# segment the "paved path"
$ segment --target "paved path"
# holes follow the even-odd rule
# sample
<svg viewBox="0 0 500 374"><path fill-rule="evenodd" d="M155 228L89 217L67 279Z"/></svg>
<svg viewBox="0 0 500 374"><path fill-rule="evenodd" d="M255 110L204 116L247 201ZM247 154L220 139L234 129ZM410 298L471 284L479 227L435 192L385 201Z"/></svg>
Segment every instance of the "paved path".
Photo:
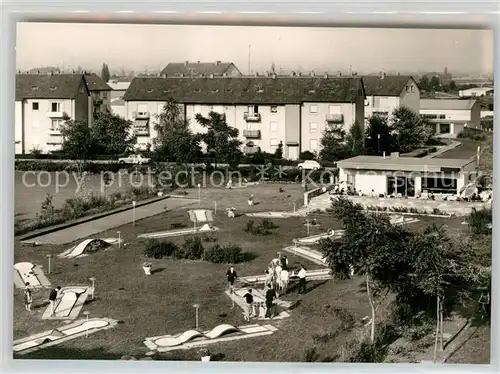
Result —
<svg viewBox="0 0 500 374"><path fill-rule="evenodd" d="M47 244L64 244L109 230L122 225L129 223L133 221L133 211L130 210L84 223L68 228L34 238L28 241ZM138 220L159 214L163 212L168 208L170 210L195 204L199 204L197 200L177 198L170 198L136 208L135 217Z"/></svg>

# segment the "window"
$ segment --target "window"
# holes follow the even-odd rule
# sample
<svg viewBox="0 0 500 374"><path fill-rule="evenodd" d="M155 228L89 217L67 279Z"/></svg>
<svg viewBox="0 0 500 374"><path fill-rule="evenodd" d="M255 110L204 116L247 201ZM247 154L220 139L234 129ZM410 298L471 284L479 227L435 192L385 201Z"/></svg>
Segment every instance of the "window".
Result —
<svg viewBox="0 0 500 374"><path fill-rule="evenodd" d="M39 109L39 103L37 102L33 102L32 105L32 110L34 111L38 111Z"/></svg>
<svg viewBox="0 0 500 374"><path fill-rule="evenodd" d="M258 108L258 106L256 105L250 105L252 106L248 106L248 113L251 114L256 113L254 114L259 113Z"/></svg>
<svg viewBox="0 0 500 374"><path fill-rule="evenodd" d="M270 146L272 147L276 147L280 144L279 143L278 139L270 139Z"/></svg>
<svg viewBox="0 0 500 374"><path fill-rule="evenodd" d="M313 133L317 132L318 128L318 124L315 122L310 122L309 126L309 130L312 134Z"/></svg>
<svg viewBox="0 0 500 374"><path fill-rule="evenodd" d="M278 110L277 106L271 106L270 109L271 113L277 113L278 111Z"/></svg>
<svg viewBox="0 0 500 374"><path fill-rule="evenodd" d="M408 91L409 93L409 86L408 85L405 87L407 93Z"/></svg>
<svg viewBox="0 0 500 374"><path fill-rule="evenodd" d="M318 140L316 139L311 139L310 142L310 150L313 151L317 151L318 149Z"/></svg>
<svg viewBox="0 0 500 374"><path fill-rule="evenodd" d="M102 98L105 100L109 99L108 98L108 93L106 92L102 92Z"/></svg>
<svg viewBox="0 0 500 374"><path fill-rule="evenodd" d="M79 89L79 93L83 94L85 91L85 89L83 85L81 85Z"/></svg>
<svg viewBox="0 0 500 374"><path fill-rule="evenodd" d="M51 112L60 112L60 103L51 103Z"/></svg>
<svg viewBox="0 0 500 374"><path fill-rule="evenodd" d="M342 107L339 105L329 105L329 114L332 115L342 114Z"/></svg>
<svg viewBox="0 0 500 374"><path fill-rule="evenodd" d="M59 119L54 119L51 121L51 125L50 129L51 131L55 131L59 130L63 123L63 120Z"/></svg>
<svg viewBox="0 0 500 374"><path fill-rule="evenodd" d="M446 115L442 114L440 116L439 114L439 119L446 119Z"/></svg>
<svg viewBox="0 0 500 374"><path fill-rule="evenodd" d="M318 106L314 104L311 104L310 107L310 113L313 114L317 114L318 112Z"/></svg>
<svg viewBox="0 0 500 374"><path fill-rule="evenodd" d="M270 123L270 131L272 132L276 132L278 128L278 122L273 122L275 121L271 122Z"/></svg>
<svg viewBox="0 0 500 374"><path fill-rule="evenodd" d="M413 94L414 90L414 85L411 85L411 91Z"/></svg>

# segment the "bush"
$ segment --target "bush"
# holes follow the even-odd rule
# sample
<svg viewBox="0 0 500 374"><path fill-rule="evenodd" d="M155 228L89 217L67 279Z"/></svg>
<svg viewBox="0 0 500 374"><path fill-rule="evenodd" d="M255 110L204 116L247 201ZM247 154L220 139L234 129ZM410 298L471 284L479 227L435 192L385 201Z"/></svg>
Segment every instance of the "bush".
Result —
<svg viewBox="0 0 500 374"><path fill-rule="evenodd" d="M78 172L77 162L56 162L48 160L36 160L15 160L15 170L22 171L38 171L59 172L63 171L72 172ZM110 172L117 173L122 168L119 164L114 162L110 163L98 163L88 162L83 165L83 171L93 174L98 174L102 172Z"/></svg>
<svg viewBox="0 0 500 374"><path fill-rule="evenodd" d="M465 127L462 132L459 133L457 137L459 138L463 138L472 140L477 141L482 141L486 140L487 135L485 134L483 130Z"/></svg>
<svg viewBox="0 0 500 374"><path fill-rule="evenodd" d="M280 227L268 219L263 219L259 225L256 225L254 221L253 220L249 220L244 231L252 235L259 235L263 236L272 234L273 232L272 230L279 228Z"/></svg>
<svg viewBox="0 0 500 374"><path fill-rule="evenodd" d="M467 217L467 221L471 230L474 235L489 235L492 231L492 208L483 208L480 210L473 208L471 213Z"/></svg>
<svg viewBox="0 0 500 374"><path fill-rule="evenodd" d="M218 244L216 244L211 247L206 249L203 254L203 260L214 263L227 263L234 264L239 263L245 261L245 257L240 247L235 245L222 246Z"/></svg>
<svg viewBox="0 0 500 374"><path fill-rule="evenodd" d="M144 255L149 258L160 259L170 256L178 250L178 246L173 243L168 241L162 242L156 239L150 239L146 241L146 246L144 250Z"/></svg>
<svg viewBox="0 0 500 374"><path fill-rule="evenodd" d="M183 258L190 260L198 260L202 257L204 250L201 238L199 237L190 237L185 240L185 242L183 246L184 256Z"/></svg>

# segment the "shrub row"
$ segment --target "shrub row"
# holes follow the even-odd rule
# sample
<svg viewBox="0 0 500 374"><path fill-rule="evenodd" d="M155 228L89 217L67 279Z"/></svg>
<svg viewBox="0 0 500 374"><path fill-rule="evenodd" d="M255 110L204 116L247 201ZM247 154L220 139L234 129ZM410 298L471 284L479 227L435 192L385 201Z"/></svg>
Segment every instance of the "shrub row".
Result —
<svg viewBox="0 0 500 374"><path fill-rule="evenodd" d="M134 201L140 201L157 196L157 191L147 188L132 188L124 192L118 192L104 196L95 195L91 193L85 196L66 199L65 203L60 209L56 209L53 203L53 196L48 193L45 199L41 204L41 210L36 216L34 220L15 224L15 235L22 235L32 231L60 224L86 216L101 213L127 205Z"/></svg>
<svg viewBox="0 0 500 374"><path fill-rule="evenodd" d="M17 154L15 154L15 159L30 160L63 160L67 159L62 153L58 152L52 152L47 154L41 153ZM116 160L120 157L125 157L125 154L121 155L98 155L92 156L92 160L109 161Z"/></svg>
<svg viewBox="0 0 500 374"><path fill-rule="evenodd" d="M203 242L212 242L215 240L209 237L202 240L200 237L191 237L186 239L184 243L180 246L170 241L160 241L156 239L148 239L144 251L144 255L149 258L160 259L170 257L179 260L183 259L192 260L201 260L214 263L227 263L235 264L251 260L254 256L249 253L243 252L239 246L233 245L222 246L216 243L208 247L204 247Z"/></svg>
<svg viewBox="0 0 500 374"><path fill-rule="evenodd" d="M375 206L366 206L366 210L373 211L384 211L388 212L407 213L421 214L424 215L430 214L446 216L450 216L451 214L436 208L429 212L428 210L411 207L399 207L395 206L391 207Z"/></svg>
<svg viewBox="0 0 500 374"><path fill-rule="evenodd" d="M459 133L457 137L459 138L466 139L470 139L476 141L482 141L486 140L487 135L485 134L483 130L465 127L462 132Z"/></svg>
<svg viewBox="0 0 500 374"><path fill-rule="evenodd" d="M255 224L254 220L249 220L246 225L245 232L250 234L252 235L256 235L265 236L273 234L273 230L278 229L280 225L274 224L271 220L267 219L263 219L260 223L261 224Z"/></svg>

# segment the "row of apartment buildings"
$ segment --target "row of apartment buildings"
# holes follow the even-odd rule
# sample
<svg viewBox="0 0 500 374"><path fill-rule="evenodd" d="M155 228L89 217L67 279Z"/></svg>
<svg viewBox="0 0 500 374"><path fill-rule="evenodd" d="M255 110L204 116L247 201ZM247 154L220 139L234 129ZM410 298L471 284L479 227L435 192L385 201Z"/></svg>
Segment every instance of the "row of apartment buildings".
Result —
<svg viewBox="0 0 500 374"><path fill-rule="evenodd" d="M364 129L367 118L376 113L390 117L395 107L406 106L434 121L438 133L458 133L465 126L478 126L480 118L475 119L476 105L475 100L420 100L420 88L412 77L400 75L389 76L382 73L377 76L341 76L321 75L300 76L296 74L288 76L269 75L248 77L224 75L220 76L212 74L193 77L183 75L134 78L124 93L111 104L112 88L95 75L54 75L18 74L16 84L16 153L29 153L34 147L48 153L60 148L62 140L57 128L62 120L63 113L73 119L88 119L90 126L93 112L109 108L133 123L133 129L138 138L138 148L145 148L156 135L154 126L166 100L173 99L182 105L184 113L195 132L205 131L195 121L196 114L207 116L210 111L224 113L229 125L238 129L244 153L252 153L260 150L273 153L281 141L284 147L284 157L295 160L302 151L319 151L322 134L330 123L342 124L347 131L354 122Z"/></svg>

